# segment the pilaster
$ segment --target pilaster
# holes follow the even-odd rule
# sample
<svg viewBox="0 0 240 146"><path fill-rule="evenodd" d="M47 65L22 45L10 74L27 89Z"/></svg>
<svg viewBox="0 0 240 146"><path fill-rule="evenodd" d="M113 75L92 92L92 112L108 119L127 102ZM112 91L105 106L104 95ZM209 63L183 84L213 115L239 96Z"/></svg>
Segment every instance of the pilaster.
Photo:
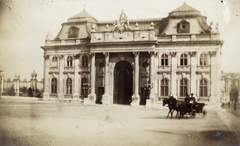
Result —
<svg viewBox="0 0 240 146"><path fill-rule="evenodd" d="M177 96L177 87L176 89L177 85L176 75L177 63L177 56L176 58L177 53L175 52L170 52L171 60L171 81L170 94L174 96Z"/></svg>
<svg viewBox="0 0 240 146"><path fill-rule="evenodd" d="M64 56L63 55L59 55L59 72L58 87L58 98L64 98L64 87L63 89L64 85L64 79L63 75L64 67Z"/></svg>
<svg viewBox="0 0 240 146"><path fill-rule="evenodd" d="M195 71L196 71L197 60L196 56L196 52L189 52L190 58L191 56L190 61L191 59L190 64L190 92L194 94L194 95L198 95L196 93L197 90L196 89L196 80L197 80Z"/></svg>
<svg viewBox="0 0 240 146"><path fill-rule="evenodd" d="M79 88L78 79L79 65L78 66L79 60L79 54L78 54L74 56L74 86L73 97L74 99L78 99L79 97L79 91L78 93Z"/></svg>
<svg viewBox="0 0 240 146"><path fill-rule="evenodd" d="M152 87L150 88L150 92L149 99L147 99L146 104L146 106L153 106L155 103L155 97L156 99L155 90L155 85L156 73L154 68L155 64L155 54L154 52L150 52L150 83Z"/></svg>
<svg viewBox="0 0 240 146"><path fill-rule="evenodd" d="M44 87L43 98L49 98L49 88L50 88L48 80L49 80L49 75L48 74L50 65L49 67L49 55L46 55L45 53L44 58Z"/></svg>
<svg viewBox="0 0 240 146"><path fill-rule="evenodd" d="M221 73L219 69L220 69L220 50L219 52L217 51L211 51L210 53L209 51L211 66L211 80L210 85L211 91L210 102L215 104L220 102L220 77L221 79L220 73Z"/></svg>

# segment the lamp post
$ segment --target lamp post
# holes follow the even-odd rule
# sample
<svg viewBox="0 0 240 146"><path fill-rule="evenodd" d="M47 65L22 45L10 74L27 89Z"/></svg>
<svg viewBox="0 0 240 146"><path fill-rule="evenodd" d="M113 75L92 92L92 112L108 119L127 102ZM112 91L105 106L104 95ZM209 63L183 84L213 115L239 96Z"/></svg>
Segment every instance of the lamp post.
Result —
<svg viewBox="0 0 240 146"><path fill-rule="evenodd" d="M3 75L2 72L4 71L0 70L0 98L1 100L2 88L2 79Z"/></svg>
<svg viewBox="0 0 240 146"><path fill-rule="evenodd" d="M150 91L153 87L153 83L150 84L148 81L145 85L144 90L148 91L147 92L147 98L145 99L149 99L150 97L149 98L150 94Z"/></svg>

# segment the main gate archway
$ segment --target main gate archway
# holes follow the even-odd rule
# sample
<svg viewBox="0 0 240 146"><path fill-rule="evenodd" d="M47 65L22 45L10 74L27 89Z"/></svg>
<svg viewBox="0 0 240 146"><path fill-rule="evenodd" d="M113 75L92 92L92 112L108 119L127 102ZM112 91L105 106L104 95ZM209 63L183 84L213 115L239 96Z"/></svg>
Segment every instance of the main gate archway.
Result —
<svg viewBox="0 0 240 146"><path fill-rule="evenodd" d="M120 61L115 65L114 72L114 92L113 103L116 104L121 104L128 105L131 103L133 92L133 73L132 75L133 70L131 64L127 61Z"/></svg>

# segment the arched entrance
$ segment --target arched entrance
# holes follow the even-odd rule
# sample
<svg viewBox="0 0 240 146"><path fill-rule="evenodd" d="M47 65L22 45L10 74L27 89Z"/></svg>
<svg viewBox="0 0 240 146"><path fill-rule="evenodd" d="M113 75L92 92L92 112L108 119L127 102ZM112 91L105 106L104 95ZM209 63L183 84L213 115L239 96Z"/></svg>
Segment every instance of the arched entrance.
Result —
<svg viewBox="0 0 240 146"><path fill-rule="evenodd" d="M131 103L133 91L133 73L132 75L133 70L131 65L129 62L125 61L119 61L116 65L114 69L114 92L113 103L116 104L121 104L128 105Z"/></svg>

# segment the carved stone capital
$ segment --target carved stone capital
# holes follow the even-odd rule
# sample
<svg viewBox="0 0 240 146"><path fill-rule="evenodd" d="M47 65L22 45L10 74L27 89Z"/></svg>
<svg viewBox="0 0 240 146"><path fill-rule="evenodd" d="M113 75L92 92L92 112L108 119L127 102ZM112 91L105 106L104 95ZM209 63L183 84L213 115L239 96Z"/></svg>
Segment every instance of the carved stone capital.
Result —
<svg viewBox="0 0 240 146"><path fill-rule="evenodd" d="M48 58L49 60L49 55L45 55L45 53L43 57L45 57L43 58L47 60Z"/></svg>
<svg viewBox="0 0 240 146"><path fill-rule="evenodd" d="M133 53L136 58L139 54L139 52L133 52Z"/></svg>
<svg viewBox="0 0 240 146"><path fill-rule="evenodd" d="M209 54L211 57L215 56L216 55L216 51L210 51Z"/></svg>
<svg viewBox="0 0 240 146"><path fill-rule="evenodd" d="M189 52L189 54L191 57L195 57L196 56L196 52Z"/></svg>
<svg viewBox="0 0 240 146"><path fill-rule="evenodd" d="M176 57L177 52L176 54L176 52L171 52L168 54L172 57Z"/></svg>
<svg viewBox="0 0 240 146"><path fill-rule="evenodd" d="M95 56L95 53L90 53L90 56L93 57Z"/></svg>
<svg viewBox="0 0 240 146"><path fill-rule="evenodd" d="M109 56L109 52L104 52L102 53L106 56L105 57Z"/></svg>
<svg viewBox="0 0 240 146"><path fill-rule="evenodd" d="M58 55L59 60L60 59L63 59L64 57L64 55Z"/></svg>
<svg viewBox="0 0 240 146"><path fill-rule="evenodd" d="M76 59L79 59L80 58L80 54L78 54L74 55L75 60Z"/></svg>
<svg viewBox="0 0 240 146"><path fill-rule="evenodd" d="M155 52L149 52L150 56L153 57L151 56L156 56L158 54Z"/></svg>

